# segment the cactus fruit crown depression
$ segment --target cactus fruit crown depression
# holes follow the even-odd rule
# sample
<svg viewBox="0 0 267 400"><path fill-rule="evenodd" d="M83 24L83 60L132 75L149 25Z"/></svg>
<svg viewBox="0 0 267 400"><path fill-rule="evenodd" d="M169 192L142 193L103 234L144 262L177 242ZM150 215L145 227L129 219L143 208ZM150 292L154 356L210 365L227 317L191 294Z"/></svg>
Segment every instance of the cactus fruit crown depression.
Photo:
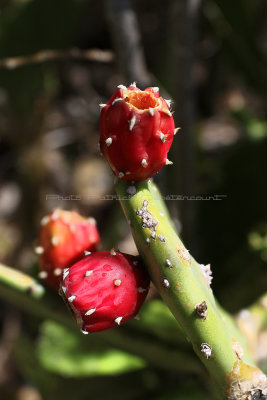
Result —
<svg viewBox="0 0 267 400"><path fill-rule="evenodd" d="M133 83L127 88L120 84L117 89L106 104L100 104L101 109L100 124L100 150L116 176L122 179L140 181L144 180L156 174L164 165L172 163L167 159L167 154L170 148L176 131L173 118L170 109L170 101L166 100L159 96L159 89L156 87L150 87L142 91Z"/></svg>

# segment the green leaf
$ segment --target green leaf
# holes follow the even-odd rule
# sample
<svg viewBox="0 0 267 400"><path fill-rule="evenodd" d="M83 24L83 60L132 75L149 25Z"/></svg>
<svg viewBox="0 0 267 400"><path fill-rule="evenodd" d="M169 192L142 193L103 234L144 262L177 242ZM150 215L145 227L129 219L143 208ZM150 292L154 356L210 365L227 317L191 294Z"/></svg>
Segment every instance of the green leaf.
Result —
<svg viewBox="0 0 267 400"><path fill-rule="evenodd" d="M107 347L102 344L97 337L92 335L84 337L82 335L69 330L61 325L51 321L45 321L41 326L41 330L40 339L37 348L38 359L43 367L51 372L57 373L69 377L82 377L100 375L111 375L118 374L145 367L144 361L140 358L119 350Z"/></svg>
<svg viewBox="0 0 267 400"><path fill-rule="evenodd" d="M166 305L162 300L155 299L146 302L142 308L140 314L140 323L139 321L140 328L144 329L146 328L148 332L153 332L154 335L171 343L177 344L182 343L184 346L189 347L187 342L185 340L185 336L180 326Z"/></svg>

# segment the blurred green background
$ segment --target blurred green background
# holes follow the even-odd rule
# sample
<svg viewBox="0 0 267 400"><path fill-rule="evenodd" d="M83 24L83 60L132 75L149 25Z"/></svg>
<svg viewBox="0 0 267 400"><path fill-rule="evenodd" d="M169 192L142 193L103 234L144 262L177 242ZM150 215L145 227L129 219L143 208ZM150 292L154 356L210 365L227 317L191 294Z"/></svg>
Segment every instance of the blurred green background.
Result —
<svg viewBox="0 0 267 400"><path fill-rule="evenodd" d="M265 172L267 168L266 75L267 34L266 23L267 4L262 0L205 0L165 0L116 0L1 0L0 8L0 261L29 273L34 273L36 259L33 252L41 217L56 207L73 209L96 218L101 235L101 249L115 248L134 254L136 249L118 203L104 197L114 193L111 172L98 151L99 104L107 100L118 84L128 85L135 80L140 88L151 85L160 87L161 94L173 100L172 106L177 126L181 126L169 155L174 165L163 169L155 178L164 196L172 194L184 196L184 200L166 201L174 221L187 247L200 263L211 263L214 277L213 288L215 295L227 310L234 313L256 300L267 288L267 220ZM127 327L118 328L120 338L95 335L83 338L80 334L50 320L39 321L20 313L17 309L1 301L0 328L0 400L36 400L110 398L118 399L189 400L214 398L207 377L190 349L190 345L182 339L173 320L153 289L144 308L143 322L134 321Z"/></svg>

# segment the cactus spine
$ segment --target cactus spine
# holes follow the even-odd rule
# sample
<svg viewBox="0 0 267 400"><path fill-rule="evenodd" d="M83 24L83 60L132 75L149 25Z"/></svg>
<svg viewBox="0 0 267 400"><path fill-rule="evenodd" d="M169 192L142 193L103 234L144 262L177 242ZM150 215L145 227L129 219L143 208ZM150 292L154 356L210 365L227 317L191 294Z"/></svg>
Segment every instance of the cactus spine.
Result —
<svg viewBox="0 0 267 400"><path fill-rule="evenodd" d="M244 358L243 348L226 324L221 315L209 286L209 273L201 272L201 267L193 258L185 247L175 231L164 208L153 181L149 180L133 184L137 192L129 197L129 183L120 181L116 184L116 189L119 196L124 213L131 226L133 236L140 254L144 258L152 280L163 299L169 307L176 319L180 323L185 334L191 342L194 350L208 370L216 385L219 398L224 399L236 399L249 400L256 390L261 390L263 394L267 389L266 376L258 369L247 364L250 360ZM131 189L131 193L135 192Z"/></svg>

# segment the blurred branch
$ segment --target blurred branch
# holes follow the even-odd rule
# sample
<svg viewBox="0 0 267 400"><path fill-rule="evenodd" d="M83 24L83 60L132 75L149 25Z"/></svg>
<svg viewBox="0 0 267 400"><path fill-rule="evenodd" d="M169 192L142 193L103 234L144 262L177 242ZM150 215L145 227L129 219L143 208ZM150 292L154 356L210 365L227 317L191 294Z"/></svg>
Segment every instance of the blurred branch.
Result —
<svg viewBox="0 0 267 400"><path fill-rule="evenodd" d="M112 51L96 49L82 50L75 48L69 50L64 51L56 50L44 50L28 56L23 56L6 58L0 60L0 68L10 69L11 70L27 65L31 64L35 64L49 61L63 59L79 59L89 61L93 61L107 63L114 61L114 55Z"/></svg>
<svg viewBox="0 0 267 400"><path fill-rule="evenodd" d="M96 337L101 341L105 341L109 345L143 357L145 361L166 370L171 370L179 372L202 373L202 368L196 357L185 349L172 346L164 342L153 336L153 330L148 334L146 326L143 333L140 329L140 334L126 326L106 332L97 333ZM21 272L1 264L0 265L0 297L26 312L41 319L51 319L64 325L73 330L77 331L77 327L73 320L67 312L62 301L56 302L60 299L51 293L45 291L44 287L31 277ZM90 346L90 338L87 345ZM137 323L141 326L141 322Z"/></svg>
<svg viewBox="0 0 267 400"><path fill-rule="evenodd" d="M171 10L172 47L173 91L173 97L175 104L175 117L177 126L181 126L181 134L178 140L174 141L172 152L173 159L177 164L177 168L173 168L171 172L170 183L171 189L175 192L189 195L194 193L195 181L193 134L193 128L195 119L194 78L195 45L197 33L197 24L199 12L201 4L201 0L181 0L172 2ZM194 206L193 202L183 202L182 206L181 215L184 240L190 245L193 241L194 213Z"/></svg>
<svg viewBox="0 0 267 400"><path fill-rule="evenodd" d="M138 86L142 89L150 85L151 79L146 66L145 58L141 42L140 33L138 27L138 23L136 15L132 7L132 0L106 0L106 13L114 48L117 56L120 70L128 83L134 81L138 82Z"/></svg>
<svg viewBox="0 0 267 400"><path fill-rule="evenodd" d="M249 307L240 311L236 317L236 322L240 330L246 339L251 353L253 354L254 359L258 362L267 357L267 343L266 339L267 331L267 293L266 293ZM264 341L261 341L261 339L264 335Z"/></svg>

